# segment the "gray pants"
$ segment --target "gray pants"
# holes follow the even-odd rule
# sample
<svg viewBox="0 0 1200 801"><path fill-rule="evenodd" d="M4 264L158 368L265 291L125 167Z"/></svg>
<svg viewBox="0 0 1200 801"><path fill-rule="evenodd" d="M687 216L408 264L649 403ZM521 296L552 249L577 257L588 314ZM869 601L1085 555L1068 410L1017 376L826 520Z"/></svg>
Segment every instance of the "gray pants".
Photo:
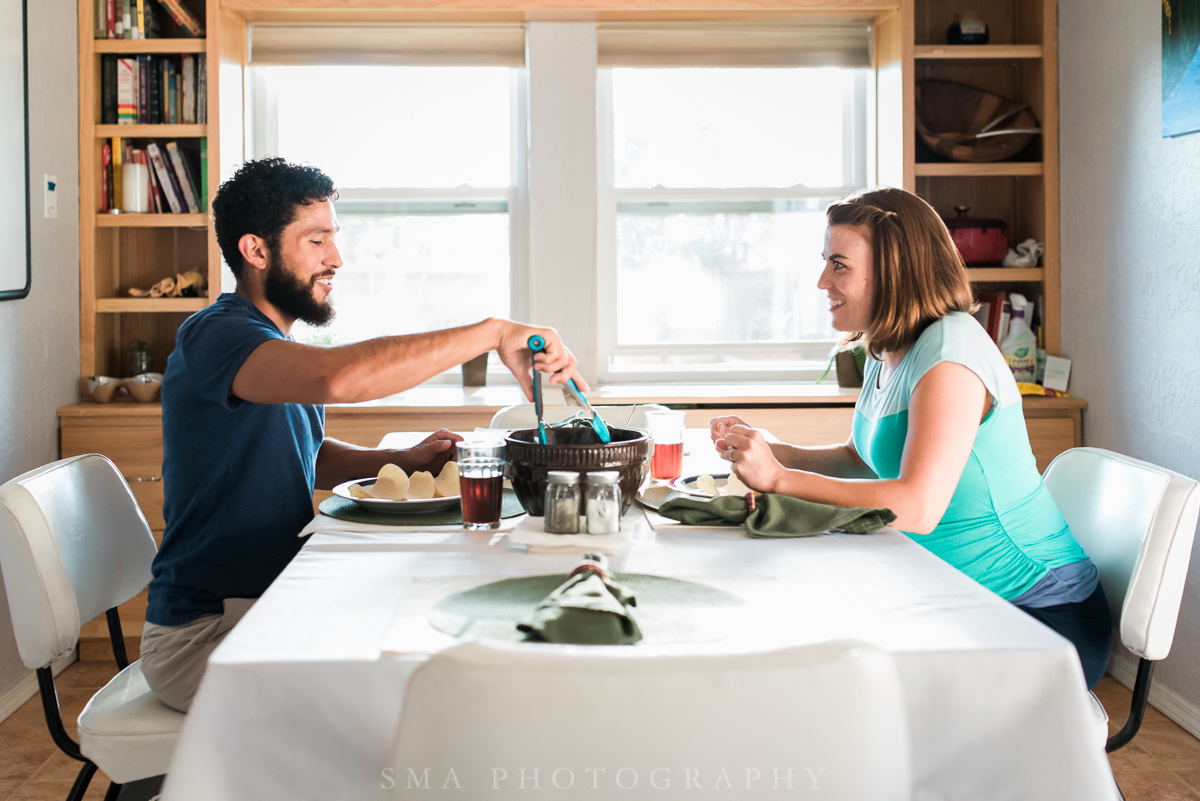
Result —
<svg viewBox="0 0 1200 801"><path fill-rule="evenodd" d="M209 656L226 635L251 607L256 599L231 598L223 600L223 612L219 614L205 615L180 626L162 626L146 621L141 642L141 669L151 689L162 702L175 709L186 713L205 673Z"/></svg>

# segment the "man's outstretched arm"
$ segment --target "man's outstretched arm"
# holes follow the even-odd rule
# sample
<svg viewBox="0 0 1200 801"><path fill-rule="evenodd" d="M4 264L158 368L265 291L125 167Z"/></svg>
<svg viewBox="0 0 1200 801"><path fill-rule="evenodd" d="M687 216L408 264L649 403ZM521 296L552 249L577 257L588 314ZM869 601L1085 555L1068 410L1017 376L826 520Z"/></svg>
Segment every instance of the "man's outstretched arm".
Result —
<svg viewBox="0 0 1200 801"><path fill-rule="evenodd" d="M349 345L330 347L313 346L282 340L271 340L257 347L245 361L232 382L231 393L240 399L257 403L349 403L376 399L405 391L446 370L489 350L496 350L503 364L517 377L528 399L532 400L532 367L550 375L550 383L563 383L572 378L582 390L588 386L576 373L576 361L554 329L535 327L500 319L489 319L473 325L420 334L376 338ZM535 334L546 339L546 351L533 355L526 343Z"/></svg>

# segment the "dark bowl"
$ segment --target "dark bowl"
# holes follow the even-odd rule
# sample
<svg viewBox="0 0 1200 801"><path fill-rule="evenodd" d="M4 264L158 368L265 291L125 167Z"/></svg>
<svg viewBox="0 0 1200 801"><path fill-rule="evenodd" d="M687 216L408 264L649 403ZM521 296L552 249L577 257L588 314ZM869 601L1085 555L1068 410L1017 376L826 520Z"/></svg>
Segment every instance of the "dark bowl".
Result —
<svg viewBox="0 0 1200 801"><path fill-rule="evenodd" d="M506 459L509 477L520 502L527 513L534 516L543 516L548 471L569 471L581 474L581 489L587 485L584 477L588 472L619 471L623 513L627 510L648 472L648 437L640 431L616 428L610 428L612 442L604 445L592 429L574 428L548 428L546 445L537 442L537 429L515 430L506 439Z"/></svg>

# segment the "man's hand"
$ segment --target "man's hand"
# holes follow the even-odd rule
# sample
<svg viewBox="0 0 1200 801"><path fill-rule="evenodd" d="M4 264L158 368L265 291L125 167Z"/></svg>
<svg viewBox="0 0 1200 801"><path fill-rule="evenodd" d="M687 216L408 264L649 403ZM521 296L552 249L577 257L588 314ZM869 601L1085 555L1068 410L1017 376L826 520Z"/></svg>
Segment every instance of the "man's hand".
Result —
<svg viewBox="0 0 1200 801"><path fill-rule="evenodd" d="M590 388L577 372L577 362L554 329L529 326L509 321L502 321L502 328L496 350L502 362L518 380L528 400L533 401L532 368L549 375L549 383L564 384L572 378L580 391L586 391ZM534 355L528 346L528 339L536 334L545 340L545 350Z"/></svg>
<svg viewBox="0 0 1200 801"><path fill-rule="evenodd" d="M415 446L398 452L395 463L409 475L418 471L428 471L437 476L446 463L455 458L455 443L463 440L461 436L445 429L438 429Z"/></svg>

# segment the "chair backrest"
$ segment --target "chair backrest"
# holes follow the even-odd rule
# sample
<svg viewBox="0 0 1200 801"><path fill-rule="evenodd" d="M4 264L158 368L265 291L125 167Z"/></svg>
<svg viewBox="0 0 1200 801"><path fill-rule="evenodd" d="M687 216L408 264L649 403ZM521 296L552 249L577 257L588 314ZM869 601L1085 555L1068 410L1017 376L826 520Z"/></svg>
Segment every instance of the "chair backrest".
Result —
<svg viewBox="0 0 1200 801"><path fill-rule="evenodd" d="M156 547L148 525L129 488L116 466L104 456L91 454L58 461L19 476L0 486L0 562L18 649L25 666L39 669L68 653L78 641L81 624L137 595L148 583Z"/></svg>
<svg viewBox="0 0 1200 801"><path fill-rule="evenodd" d="M911 775L904 699L891 655L862 642L836 641L774 651L734 655L661 655L626 647L466 643L435 655L413 673L405 694L401 723L391 765L395 791L413 790L428 767L428 787L446 787L450 774L470 796L522 797L534 782L558 796L639 799L673 797L663 790L706 789L705 797L753 796L785 789L841 801L886 801L910 798Z"/></svg>
<svg viewBox="0 0 1200 801"><path fill-rule="evenodd" d="M658 404L637 404L633 405L592 406L610 428L622 428L641 429L645 428L645 413L654 410L667 410L668 407ZM502 429L529 429L538 426L533 404L520 404L506 407L496 412L488 427ZM543 420L548 423L556 423L569 417L580 411L579 407L567 406L547 406L543 410Z"/></svg>
<svg viewBox="0 0 1200 801"><path fill-rule="evenodd" d="M1196 481L1170 470L1099 448L1073 448L1059 455L1047 468L1043 479L1077 540L1097 566L1114 621L1119 620L1120 639L1128 649L1145 659L1165 659L1171 648L1200 509L1200 492Z"/></svg>

